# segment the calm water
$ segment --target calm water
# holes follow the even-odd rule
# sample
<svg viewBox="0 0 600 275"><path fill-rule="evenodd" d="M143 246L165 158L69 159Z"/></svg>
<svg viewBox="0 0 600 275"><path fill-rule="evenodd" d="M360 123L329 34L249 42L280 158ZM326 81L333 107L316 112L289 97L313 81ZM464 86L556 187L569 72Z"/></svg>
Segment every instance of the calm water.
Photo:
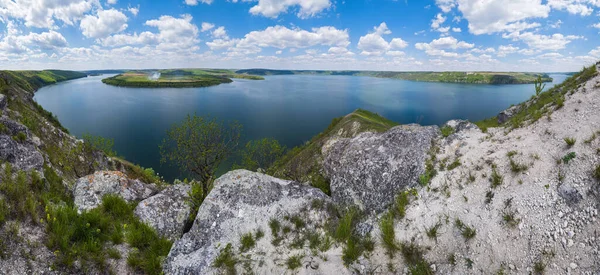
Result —
<svg viewBox="0 0 600 275"><path fill-rule="evenodd" d="M402 124L417 122L425 125L442 124L448 120L460 118L475 121L493 116L505 108L528 99L534 92L534 85L482 85L429 83L365 77L339 76L268 76L265 81L236 80L232 83L206 88L167 88L155 89L114 87L102 83L101 79L109 76L105 75L70 81L42 88L35 94L35 100L45 108L57 115L62 124L78 137L86 133L115 139L115 150L127 159L146 167L152 167L167 179L183 176L176 169L165 165L161 166L158 146L171 124L183 120L188 113L209 114L223 120L237 120L244 125L244 140L272 137L289 147L301 144L327 127L332 118L345 115L358 108L370 110ZM567 75L551 75L555 80L549 87L564 80Z"/></svg>

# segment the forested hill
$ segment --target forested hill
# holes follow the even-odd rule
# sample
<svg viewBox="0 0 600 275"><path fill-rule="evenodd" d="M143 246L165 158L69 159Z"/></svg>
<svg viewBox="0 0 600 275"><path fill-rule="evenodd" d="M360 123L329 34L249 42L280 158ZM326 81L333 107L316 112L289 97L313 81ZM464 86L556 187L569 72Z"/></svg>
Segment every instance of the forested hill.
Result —
<svg viewBox="0 0 600 275"><path fill-rule="evenodd" d="M291 75L295 74L304 75L337 75L360 76L364 76L408 80L413 81L432 82L455 83L490 84L527 84L534 83L538 76L542 77L542 82L552 82L553 79L548 75L544 73L499 72L402 72L380 71L332 71L310 70L281 70L259 69L247 69L235 71L238 74L261 75L261 76L270 75Z"/></svg>

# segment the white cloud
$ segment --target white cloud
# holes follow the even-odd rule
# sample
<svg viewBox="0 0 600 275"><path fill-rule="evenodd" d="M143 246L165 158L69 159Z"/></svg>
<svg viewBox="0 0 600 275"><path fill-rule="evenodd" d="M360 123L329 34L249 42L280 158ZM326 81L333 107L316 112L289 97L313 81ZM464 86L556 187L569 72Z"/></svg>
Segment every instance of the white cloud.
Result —
<svg viewBox="0 0 600 275"><path fill-rule="evenodd" d="M445 13L447 13L451 11L456 5L456 1L454 0L436 0L436 5Z"/></svg>
<svg viewBox="0 0 600 275"><path fill-rule="evenodd" d="M299 29L290 29L286 27L277 25L278 26L269 27L261 31L253 31L247 34L239 43L241 47L252 45L260 47L271 47L280 49L291 48L305 48L317 45L335 46L342 47L346 47L350 44L348 30L340 30L330 26L314 28L310 31Z"/></svg>
<svg viewBox="0 0 600 275"><path fill-rule="evenodd" d="M464 41L460 41L453 37L447 36L436 39L429 43L419 43L415 44L415 48L425 51L425 53L431 56L454 57L459 57L464 55L455 52L450 52L445 50L459 50L470 49L474 47L474 44L471 44Z"/></svg>
<svg viewBox="0 0 600 275"><path fill-rule="evenodd" d="M378 26L374 27L373 31L365 35L360 37L357 47L362 50L361 54L369 56L375 55L376 56L381 55L390 50L395 49L400 49L408 47L408 43L400 38L393 38L389 43L381 36L391 34L391 32L384 21Z"/></svg>
<svg viewBox="0 0 600 275"><path fill-rule="evenodd" d="M297 16L304 19L315 16L321 12L330 8L333 4L328 0L258 0L258 3L250 9L250 13L254 15L261 15L267 17L275 18L279 16L279 14L287 12L290 7L299 6Z"/></svg>
<svg viewBox="0 0 600 275"><path fill-rule="evenodd" d="M590 51L589 54L590 55L597 58L600 58L600 46Z"/></svg>
<svg viewBox="0 0 600 275"><path fill-rule="evenodd" d="M227 32L223 26L219 27L212 32L212 36L215 38L228 38Z"/></svg>
<svg viewBox="0 0 600 275"><path fill-rule="evenodd" d="M445 17L440 13L438 13L434 19L433 19L431 23L431 27L432 29L437 30L441 25L442 24L446 21L446 17Z"/></svg>
<svg viewBox="0 0 600 275"><path fill-rule="evenodd" d="M117 0L107 0L107 4L112 5L117 4Z"/></svg>
<svg viewBox="0 0 600 275"><path fill-rule="evenodd" d="M571 41L584 38L580 36L568 35L566 36L562 34L558 33L551 35L547 35L537 34L530 32L521 33L519 32L514 32L509 34L505 34L501 37L514 40L515 41L522 41L529 46L530 50L534 51L553 50L553 51L558 50L564 49Z"/></svg>
<svg viewBox="0 0 600 275"><path fill-rule="evenodd" d="M498 51L497 56L500 57L505 57L509 54L515 53L515 52L519 51L519 47L515 47L511 44L507 45L501 45L498 47Z"/></svg>
<svg viewBox="0 0 600 275"><path fill-rule="evenodd" d="M0 42L0 60L3 56L10 55L19 58L26 58L35 55L39 57L43 57L43 51L53 51L67 46L68 44L66 39L58 32L51 30L47 32L37 33L30 33L22 36L12 21L7 21L7 31Z"/></svg>
<svg viewBox="0 0 600 275"><path fill-rule="evenodd" d="M540 26L540 23L530 23L525 20L537 18L547 18L551 8L542 4L542 0L487 0L483 1L479 0L458 0L458 9L462 12L463 16L469 23L469 31L474 34L479 35L500 32L511 32L520 31Z"/></svg>
<svg viewBox="0 0 600 275"><path fill-rule="evenodd" d="M560 28L560 26L564 23L560 20L557 20L557 21L553 23L549 23L548 26L551 28Z"/></svg>
<svg viewBox="0 0 600 275"><path fill-rule="evenodd" d="M126 23L128 19L126 15L121 12L114 9L108 10L99 10L95 16L91 15L87 15L81 20L80 24L80 28L84 36L92 38L104 38L111 34L120 32L126 29L128 25Z"/></svg>
<svg viewBox="0 0 600 275"><path fill-rule="evenodd" d="M128 7L128 10L132 15L137 16L139 12L139 5L136 7Z"/></svg>
<svg viewBox="0 0 600 275"><path fill-rule="evenodd" d="M213 0L186 0L183 2L187 5L194 6L198 5L199 2L206 4L212 4Z"/></svg>
<svg viewBox="0 0 600 275"><path fill-rule="evenodd" d="M24 20L26 27L33 27L51 29L57 29L55 20L60 21L67 25L73 25L79 21L85 13L91 10L94 5L99 5L97 0L12 0L0 0L0 18L8 19L9 18Z"/></svg>
<svg viewBox="0 0 600 275"><path fill-rule="evenodd" d="M598 23L593 25L592 26L592 27L600 29L600 23Z"/></svg>
<svg viewBox="0 0 600 275"><path fill-rule="evenodd" d="M453 28L452 29L453 32L458 32L458 33L462 32L461 28L455 27Z"/></svg>
<svg viewBox="0 0 600 275"><path fill-rule="evenodd" d="M206 22L202 22L201 25L201 32L205 32L214 28L215 26L214 24Z"/></svg>
<svg viewBox="0 0 600 275"><path fill-rule="evenodd" d="M593 14L593 6L600 7L600 1L596 0L548 0L548 6L554 9L560 10L564 10L571 14L578 14L582 16L587 16Z"/></svg>

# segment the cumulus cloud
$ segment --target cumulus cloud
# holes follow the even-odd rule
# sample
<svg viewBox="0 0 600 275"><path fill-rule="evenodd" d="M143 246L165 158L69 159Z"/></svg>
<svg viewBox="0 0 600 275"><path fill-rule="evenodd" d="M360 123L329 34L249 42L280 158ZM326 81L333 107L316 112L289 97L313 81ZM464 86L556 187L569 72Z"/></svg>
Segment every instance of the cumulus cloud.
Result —
<svg viewBox="0 0 600 275"><path fill-rule="evenodd" d="M451 11L456 5L456 0L436 0L436 5L445 13L447 13Z"/></svg>
<svg viewBox="0 0 600 275"><path fill-rule="evenodd" d="M408 43L400 38L393 38L389 43L381 36L391 34L391 32L388 28L386 23L382 22L379 26L374 27L372 32L360 37L357 47L362 50L361 54L369 56L376 56L381 55L392 49L402 49L407 47Z"/></svg>
<svg viewBox="0 0 600 275"><path fill-rule="evenodd" d="M206 22L202 22L201 27L201 32L205 32L210 30L214 28L215 26L214 24Z"/></svg>
<svg viewBox="0 0 600 275"><path fill-rule="evenodd" d="M554 9L567 11L569 13L583 16L587 16L593 14L593 6L600 7L600 1L596 0L548 0L548 6Z"/></svg>
<svg viewBox="0 0 600 275"><path fill-rule="evenodd" d="M540 23L535 23L527 22L528 19L543 18L547 18L550 11L550 7L542 4L542 0L489 0L485 1L477 0L458 0L458 8L468 22L470 32L477 35L501 32L510 32L521 31L540 26Z"/></svg>
<svg viewBox="0 0 600 275"><path fill-rule="evenodd" d="M297 16L304 19L314 16L325 10L329 9L332 5L331 0L258 0L258 4L252 7L249 12L254 15L261 15L266 17L275 18L279 16L279 14L287 12L291 7L299 6L298 9Z"/></svg>
<svg viewBox="0 0 600 275"><path fill-rule="evenodd" d="M501 45L498 47L498 51L497 56L500 57L505 57L509 54L515 53L515 52L519 51L519 47L515 47L511 44L507 45Z"/></svg>
<svg viewBox="0 0 600 275"><path fill-rule="evenodd" d="M139 5L136 7L128 7L128 10L132 15L137 16L139 12Z"/></svg>
<svg viewBox="0 0 600 275"><path fill-rule="evenodd" d="M291 29L278 25L277 26L269 27L261 31L253 31L245 35L245 37L238 43L242 46L249 45L255 45L259 47L271 47L280 49L291 48L305 48L317 45L335 46L342 47L346 47L350 44L348 30L339 30L334 27L328 26L313 28L309 31L301 29Z"/></svg>
<svg viewBox="0 0 600 275"><path fill-rule="evenodd" d="M56 20L60 21L68 25L73 25L81 19L85 13L91 10L94 5L99 5L97 0L63 0L59 1L53 0L2 0L0 3L0 18L10 18L24 20L26 27L33 27L51 29L57 29Z"/></svg>
<svg viewBox="0 0 600 275"><path fill-rule="evenodd" d="M460 41L455 38L451 36L443 37L435 39L429 43L419 43L415 44L415 48L425 51L425 53L431 56L454 57L458 57L462 55L458 53L446 50L459 50L470 49L474 47L474 44L468 43L464 41Z"/></svg>
<svg viewBox="0 0 600 275"><path fill-rule="evenodd" d="M7 21L7 31L0 42L0 56L13 55L37 55L42 58L42 51L53 51L68 46L67 40L59 33L53 30L47 32L37 33L30 32L29 34L22 36L12 21Z"/></svg>
<svg viewBox="0 0 600 275"><path fill-rule="evenodd" d="M519 32L514 32L509 34L505 34L501 37L514 40L515 41L521 41L528 45L531 51L536 51L552 50L554 51L564 49L566 45L575 40L584 38L580 36L569 35L565 35L558 33L551 35L545 35L528 32L521 33ZM532 53L530 52L522 52L525 53Z"/></svg>
<svg viewBox="0 0 600 275"><path fill-rule="evenodd" d="M99 10L95 16L91 15L87 15L81 20L80 24L80 28L84 36L91 38L104 38L111 34L120 32L126 29L128 25L126 23L128 19L126 15L119 11L115 9L108 10Z"/></svg>

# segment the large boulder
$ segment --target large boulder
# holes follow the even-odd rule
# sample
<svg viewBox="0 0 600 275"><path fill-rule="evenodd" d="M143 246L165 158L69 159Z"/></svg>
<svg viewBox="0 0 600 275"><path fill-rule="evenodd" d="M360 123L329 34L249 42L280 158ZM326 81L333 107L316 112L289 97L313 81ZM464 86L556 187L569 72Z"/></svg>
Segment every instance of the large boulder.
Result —
<svg viewBox="0 0 600 275"><path fill-rule="evenodd" d="M335 202L347 206L355 205L368 213L381 213L389 207L398 193L407 188L417 185L419 176L425 172L425 164L433 139L439 135L439 130L437 126L404 125L395 127L383 133L363 133L351 139L340 139L325 150L324 170L330 179L332 197Z"/></svg>
<svg viewBox="0 0 600 275"><path fill-rule="evenodd" d="M135 209L135 214L140 220L154 228L158 234L171 240L179 239L182 236L186 221L191 212L191 208L188 202L191 186L187 184L177 184L168 187L159 193L140 202Z"/></svg>
<svg viewBox="0 0 600 275"><path fill-rule="evenodd" d="M37 150L35 145L32 141L30 132L25 126L6 117L0 117L0 160L10 162L16 170L26 170L26 171L34 169L39 170L42 168L44 161L43 155ZM13 137L17 136L20 132L26 135L26 139L21 141L16 141Z"/></svg>
<svg viewBox="0 0 600 275"><path fill-rule="evenodd" d="M119 196L128 202L139 201L143 200L157 193L156 187L152 185L146 184L138 180L133 180L127 177L124 173L117 171L100 171L93 174L81 178L76 181L73 192L74 196L74 202L79 211L88 210L95 208L101 204L103 196L110 194Z"/></svg>
<svg viewBox="0 0 600 275"><path fill-rule="evenodd" d="M237 253L240 245L240 235L255 232L260 229L265 233L256 246L261 251L252 251L250 256L256 263L260 262L265 263L256 267L253 271L257 274L267 274L272 273L283 274L287 268L274 263L275 259L281 257L284 252L271 245L273 236L268 230L271 218L283 222L287 216L301 215L304 223L300 231L307 232L318 226L324 227L325 223L332 220L332 216L326 211L327 207L316 207L324 203L331 204L330 198L318 189L295 182L283 180L266 175L245 170L234 170L215 180L214 187L200 207L192 228L179 240L175 242L164 264L164 270L166 274L219 274L212 265L223 248L230 244L234 247L233 253ZM321 203L315 204L318 199Z"/></svg>

